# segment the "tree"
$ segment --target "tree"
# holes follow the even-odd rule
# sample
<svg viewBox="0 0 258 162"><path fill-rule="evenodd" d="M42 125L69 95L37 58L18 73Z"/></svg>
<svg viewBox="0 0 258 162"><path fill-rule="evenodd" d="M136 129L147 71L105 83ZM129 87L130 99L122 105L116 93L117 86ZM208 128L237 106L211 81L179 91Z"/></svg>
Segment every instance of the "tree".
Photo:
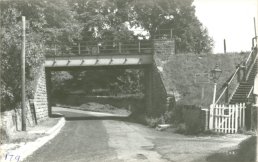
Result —
<svg viewBox="0 0 258 162"><path fill-rule="evenodd" d="M84 0L70 0L69 2L72 7L72 10L77 13L77 20L83 24L83 29L82 36L84 41L103 40L117 41L118 40L133 40L133 32L128 29L125 23L128 19L128 7L126 1L122 0Z"/></svg>
<svg viewBox="0 0 258 162"><path fill-rule="evenodd" d="M20 101L21 88L20 81L20 58L22 38L21 36L22 32L21 16L26 16L26 90L27 98L33 97L38 75L38 72L41 67L45 54L53 41L57 42L61 42L64 46L79 36L73 33L76 31L80 31L80 26L74 18L73 14L65 0L55 1L53 0L49 1L31 0L17 1L12 0L8 1L0 1L1 11L0 15L1 27L1 31L0 35L1 43L1 87L1 111L15 108Z"/></svg>
<svg viewBox="0 0 258 162"><path fill-rule="evenodd" d="M133 6L132 11L133 13L130 22L132 26L135 25L139 26L145 29L149 32L152 38L156 34L159 29L172 29L174 38L176 43L176 48L177 52L193 52L198 54L204 52L210 52L212 48L213 44L212 40L208 35L207 29L205 29L195 15L195 8L192 4L194 0L155 0L151 1L143 0L137 0Z"/></svg>

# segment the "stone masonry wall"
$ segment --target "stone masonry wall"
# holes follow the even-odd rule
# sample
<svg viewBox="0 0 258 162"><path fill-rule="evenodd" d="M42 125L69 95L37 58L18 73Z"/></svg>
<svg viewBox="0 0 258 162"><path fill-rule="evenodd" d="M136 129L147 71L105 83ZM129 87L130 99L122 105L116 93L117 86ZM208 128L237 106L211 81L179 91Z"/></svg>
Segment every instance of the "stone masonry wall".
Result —
<svg viewBox="0 0 258 162"><path fill-rule="evenodd" d="M152 115L156 115L158 116L165 112L167 109L166 105L167 103L167 93L165 88L163 82L162 78L156 66L154 64L152 67L153 78L152 92Z"/></svg>
<svg viewBox="0 0 258 162"><path fill-rule="evenodd" d="M44 66L41 70L39 79L38 80L36 89L34 97L34 104L36 113L36 117L39 122L48 118L48 102L47 97L46 82L45 69Z"/></svg>
<svg viewBox="0 0 258 162"><path fill-rule="evenodd" d="M1 140L6 140L6 138L10 138L13 134L13 132L17 131L21 131L21 106L19 105L13 110L2 112L0 116L0 128L1 128L0 132L1 136ZM45 120L48 116L48 106L46 90L45 70L42 68L39 74L40 75L38 80L34 97L34 103L37 121L38 122ZM35 118L34 112L33 112L28 100L26 101L25 114L26 126L29 127L35 126L36 123Z"/></svg>
<svg viewBox="0 0 258 162"><path fill-rule="evenodd" d="M174 54L175 54L175 44L174 40L170 39L161 40L163 39L159 40L154 40L154 53L153 60L154 58L154 63L152 67L152 73L153 78L152 82L152 105L153 113L159 115L163 113L167 110L169 109L170 103L172 101L173 97L172 95L167 92L169 92L167 87L166 86L165 81L163 76L166 75L163 71L163 65L168 61L170 56Z"/></svg>
<svg viewBox="0 0 258 162"><path fill-rule="evenodd" d="M19 107L13 110L7 111L1 113L1 120L0 124L1 132L0 130L1 136L1 140L5 142L6 138L11 138L14 132L17 131L21 131L21 109L19 105ZM29 105L29 102L26 102L25 112L25 116L26 126L29 127L35 126L35 123L34 116Z"/></svg>
<svg viewBox="0 0 258 162"><path fill-rule="evenodd" d="M175 54L175 41L172 39L158 39L154 40L154 59L157 66L161 66L162 65L166 62L167 62L170 56Z"/></svg>

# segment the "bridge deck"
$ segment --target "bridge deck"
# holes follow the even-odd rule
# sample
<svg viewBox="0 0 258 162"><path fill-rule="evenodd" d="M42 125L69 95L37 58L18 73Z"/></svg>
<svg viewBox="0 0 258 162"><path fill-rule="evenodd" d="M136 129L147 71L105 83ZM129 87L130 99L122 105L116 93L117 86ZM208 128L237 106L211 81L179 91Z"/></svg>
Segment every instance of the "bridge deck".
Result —
<svg viewBox="0 0 258 162"><path fill-rule="evenodd" d="M63 56L53 57L55 56L50 57L46 57L45 63L45 67L74 67L93 66L110 66L139 65L145 65L152 64L153 60L153 56L148 54L143 55L145 54L140 55L138 54L132 55L128 55L121 54L117 55L96 55L76 56Z"/></svg>

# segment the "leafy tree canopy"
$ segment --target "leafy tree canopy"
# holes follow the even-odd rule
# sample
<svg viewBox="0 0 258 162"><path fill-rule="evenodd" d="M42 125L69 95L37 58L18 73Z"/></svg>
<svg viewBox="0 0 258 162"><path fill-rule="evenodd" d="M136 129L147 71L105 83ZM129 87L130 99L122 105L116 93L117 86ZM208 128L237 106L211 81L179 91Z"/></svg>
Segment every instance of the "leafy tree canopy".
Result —
<svg viewBox="0 0 258 162"><path fill-rule="evenodd" d="M37 79L37 75L47 50L52 41L61 42L65 44L75 38L74 31L80 31L79 24L73 16L72 11L70 11L68 3L64 0L56 1L26 0L22 1L9 0L11 1L0 1L1 11L0 12L1 30L0 36L1 42L1 48L0 46L1 58L1 110L4 111L16 107L20 100L21 95L20 74L21 71L20 66L20 60L22 40L22 31L21 16L26 16L26 87L28 98L34 97L33 96Z"/></svg>
<svg viewBox="0 0 258 162"><path fill-rule="evenodd" d="M1 11L0 12L1 29L0 33L1 45L0 49L1 55L1 102L2 110L15 107L20 99L20 77L20 61L21 45L22 39L21 16L26 16L26 75L27 91L28 97L32 97L35 89L32 85L35 85L37 78L38 71L45 55L54 44L61 46L63 50L67 50L71 44L78 41L109 40L115 41L124 40L134 40L138 38L129 28L139 27L148 32L152 39L159 29L172 29L176 45L177 52L191 52L196 53L209 52L212 47L212 40L208 35L207 29L205 29L195 15L195 8L192 4L193 0L24 0L20 1L12 0L0 2ZM125 78L117 77L115 82L123 81L125 83L129 81L133 88L135 85L131 84L131 78L135 78L138 74L132 75L130 71L126 71L122 74L118 73Z"/></svg>

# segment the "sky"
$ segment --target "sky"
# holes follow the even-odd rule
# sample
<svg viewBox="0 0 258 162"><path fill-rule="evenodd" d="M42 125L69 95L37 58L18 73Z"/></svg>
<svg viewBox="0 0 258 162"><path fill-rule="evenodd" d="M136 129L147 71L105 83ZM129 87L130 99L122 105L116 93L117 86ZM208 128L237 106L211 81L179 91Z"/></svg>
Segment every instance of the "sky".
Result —
<svg viewBox="0 0 258 162"><path fill-rule="evenodd" d="M258 24L257 11L257 0L194 0L193 4L196 8L196 15L203 25L208 29L209 35L213 38L214 42L214 46L213 53L224 53L223 40L226 39L227 52L233 52L250 51L252 45L250 40L255 36L254 25L254 16L256 20L256 24Z"/></svg>

